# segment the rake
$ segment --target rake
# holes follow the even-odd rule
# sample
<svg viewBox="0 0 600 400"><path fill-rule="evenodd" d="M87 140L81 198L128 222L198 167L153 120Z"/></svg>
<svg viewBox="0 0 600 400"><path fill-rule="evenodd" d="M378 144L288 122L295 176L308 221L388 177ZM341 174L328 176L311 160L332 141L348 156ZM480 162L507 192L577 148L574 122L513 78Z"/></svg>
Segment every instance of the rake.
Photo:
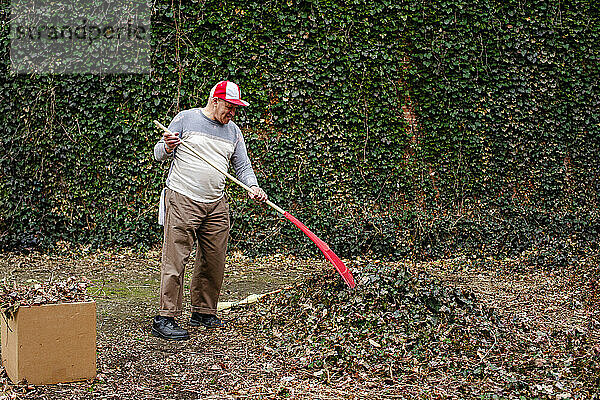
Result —
<svg viewBox="0 0 600 400"><path fill-rule="evenodd" d="M334 266L343 279L350 288L355 288L355 282L351 273L338 256L331 250L329 246L312 232L301 222L291 214L267 199L265 203L281 214L309 237L321 251L324 255ZM179 143L196 156L214 168L235 183L250 193L253 193L252 189L246 185L202 155L184 141ZM152 121L161 129L168 133L172 134L172 132L158 121Z"/></svg>

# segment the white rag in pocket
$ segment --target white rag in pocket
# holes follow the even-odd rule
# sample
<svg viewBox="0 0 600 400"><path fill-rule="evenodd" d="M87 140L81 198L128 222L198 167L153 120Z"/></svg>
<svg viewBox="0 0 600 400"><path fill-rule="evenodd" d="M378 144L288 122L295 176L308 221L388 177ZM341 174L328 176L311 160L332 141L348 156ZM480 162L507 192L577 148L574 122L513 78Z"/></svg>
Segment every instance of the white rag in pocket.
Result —
<svg viewBox="0 0 600 400"><path fill-rule="evenodd" d="M164 222L166 210L165 201L165 196L166 188L164 188L161 192L159 204L158 220L158 224L162 226L164 226Z"/></svg>

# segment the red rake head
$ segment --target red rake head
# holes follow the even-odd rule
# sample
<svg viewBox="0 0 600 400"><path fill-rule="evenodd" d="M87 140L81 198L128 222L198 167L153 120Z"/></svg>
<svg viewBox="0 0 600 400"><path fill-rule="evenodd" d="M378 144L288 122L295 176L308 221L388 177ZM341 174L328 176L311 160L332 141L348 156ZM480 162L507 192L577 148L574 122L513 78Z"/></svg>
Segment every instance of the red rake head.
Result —
<svg viewBox="0 0 600 400"><path fill-rule="evenodd" d="M290 221L307 235L317 246L329 261L333 264L348 286L351 288L355 288L355 282L351 273L338 256L330 249L328 245L319 238L306 227L303 223L287 212L282 215Z"/></svg>

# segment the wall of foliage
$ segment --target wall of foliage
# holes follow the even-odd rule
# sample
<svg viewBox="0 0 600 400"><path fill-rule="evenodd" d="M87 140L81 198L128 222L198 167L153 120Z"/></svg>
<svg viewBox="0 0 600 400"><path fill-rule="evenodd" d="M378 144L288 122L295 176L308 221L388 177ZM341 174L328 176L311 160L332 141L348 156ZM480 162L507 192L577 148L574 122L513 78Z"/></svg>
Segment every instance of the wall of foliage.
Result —
<svg viewBox="0 0 600 400"><path fill-rule="evenodd" d="M151 151L160 134L151 122L154 118L166 123L180 110L204 105L210 87L223 78L238 82L252 105L239 118L260 183L274 201L296 215L344 257L369 252L381 255L435 257L460 253L511 254L542 247L554 258L566 256L564 250L597 246L600 133L600 61L600 23L594 1L382 1L241 1L237 2L160 0L153 3L152 72L146 75L13 75L9 74L8 4L3 2L0 163L0 244L3 249L53 248L63 241L95 246L151 246L161 242L161 230L156 221L158 198L169 165L154 162ZM233 222L231 246L250 253L284 250L304 253L315 251L310 241L273 212L246 199L239 189L229 186Z"/></svg>

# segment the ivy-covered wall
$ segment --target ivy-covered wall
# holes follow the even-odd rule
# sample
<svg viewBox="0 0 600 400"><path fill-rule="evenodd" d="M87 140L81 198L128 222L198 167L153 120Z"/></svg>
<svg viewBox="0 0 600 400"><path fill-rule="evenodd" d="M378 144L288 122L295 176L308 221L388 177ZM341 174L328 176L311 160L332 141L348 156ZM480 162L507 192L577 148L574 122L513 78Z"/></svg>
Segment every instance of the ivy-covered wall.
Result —
<svg viewBox="0 0 600 400"><path fill-rule="evenodd" d="M430 222L439 227L435 242L446 242L448 237L458 246L477 243L497 251L519 251L536 247L581 250L581 243L598 243L598 211L600 135L599 44L600 22L597 3L590 1L569 1L563 2L529 1L490 2L448 1L419 7L411 32L411 88L414 92L421 124L420 153L425 164L429 166L431 178L426 189L442 215L446 215L448 223L440 224L438 219Z"/></svg>
<svg viewBox="0 0 600 400"><path fill-rule="evenodd" d="M274 202L291 211L344 257L371 251L383 255L434 257L460 252L514 253L542 245L553 249L597 243L598 229L600 69L600 25L594 1L481 1L453 0L437 2L387 1L241 1L233 3L210 1L157 1L153 5L152 72L148 75L9 75L8 4L4 3L0 157L0 245L5 249L37 247L51 248L61 241L103 246L149 246L161 241L161 231L156 222L159 194L169 165L154 162L151 149L161 135L151 122L153 118L166 123L181 109L204 106L210 87L223 78L236 81L251 104L239 118L260 183ZM234 186L228 188L233 213L232 246L251 253L286 249L298 252L315 250L309 240L267 208L252 203Z"/></svg>

